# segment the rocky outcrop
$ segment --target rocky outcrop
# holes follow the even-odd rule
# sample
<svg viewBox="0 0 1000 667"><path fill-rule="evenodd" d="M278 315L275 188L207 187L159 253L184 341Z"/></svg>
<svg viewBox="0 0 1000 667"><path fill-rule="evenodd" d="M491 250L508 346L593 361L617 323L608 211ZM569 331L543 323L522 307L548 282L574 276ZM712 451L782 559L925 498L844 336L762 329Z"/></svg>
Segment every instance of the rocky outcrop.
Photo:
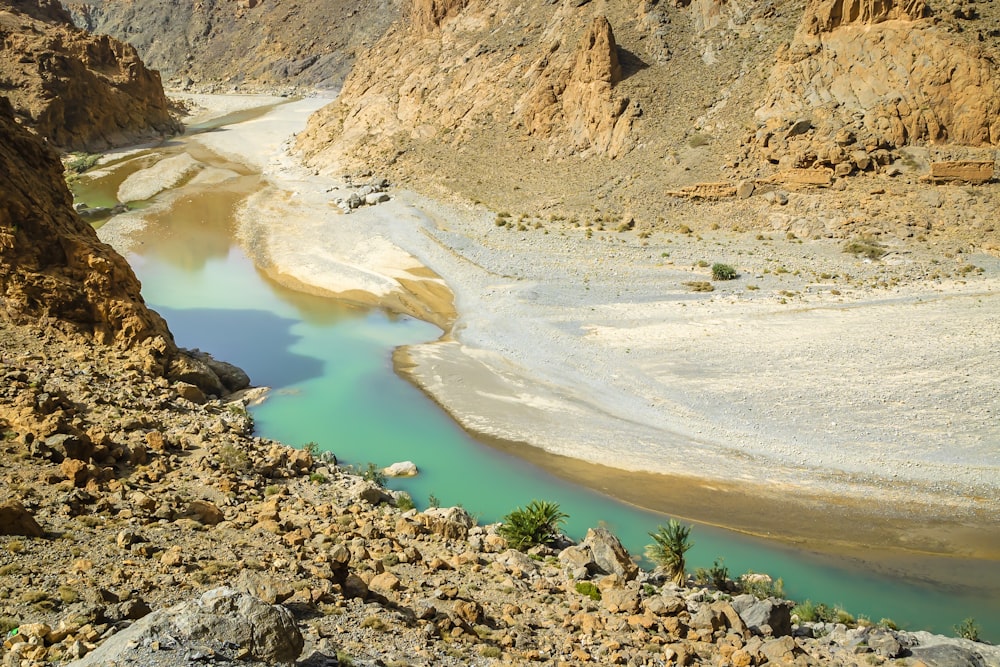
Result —
<svg viewBox="0 0 1000 667"><path fill-rule="evenodd" d="M0 92L9 98L20 119L54 145L63 149L95 151L179 132L182 127L170 114L158 73L147 69L132 47L109 37L89 35L73 26L69 17L57 3L3 0L0 7Z"/></svg>
<svg viewBox="0 0 1000 667"><path fill-rule="evenodd" d="M606 17L596 16L581 41L569 67L552 66L547 55L536 64L537 80L519 104L525 127L529 135L560 140L576 150L591 149L614 156L630 148L629 132L633 116L629 113L629 98L614 96L613 87L622 79L622 69L612 28Z"/></svg>
<svg viewBox="0 0 1000 667"><path fill-rule="evenodd" d="M230 92L234 86L249 87L302 86L337 90L353 64L356 53L373 43L399 14L399 3L394 0L304 0L205 0L179 3L173 0L69 0L64 2L77 25L91 32L109 34L134 46L146 63L162 72L172 85Z"/></svg>
<svg viewBox="0 0 1000 667"><path fill-rule="evenodd" d="M9 103L0 97L0 172L5 176L0 187L0 311L16 321L34 321L87 334L98 342L146 352L151 367L161 367L176 352L172 338L162 318L146 307L140 294L140 284L124 259L96 237L96 232L73 212L71 197L62 178L62 165L54 151L18 124Z"/></svg>
<svg viewBox="0 0 1000 667"><path fill-rule="evenodd" d="M779 53L764 101L755 114L762 125L755 140L766 160L790 168L820 165L837 169L837 176L877 168L888 161L874 153L916 143L957 144L965 146L992 146L1000 142L1000 72L988 55L957 40L954 35L926 17L930 11L921 0L814 0L807 8L793 43Z"/></svg>

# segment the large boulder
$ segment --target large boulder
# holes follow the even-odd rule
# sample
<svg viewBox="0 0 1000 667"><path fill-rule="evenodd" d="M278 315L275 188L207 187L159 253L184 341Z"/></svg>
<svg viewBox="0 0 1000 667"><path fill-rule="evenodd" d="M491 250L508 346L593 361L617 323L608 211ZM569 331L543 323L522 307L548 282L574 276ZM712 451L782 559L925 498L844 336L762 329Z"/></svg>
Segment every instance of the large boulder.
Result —
<svg viewBox="0 0 1000 667"><path fill-rule="evenodd" d="M107 664L142 665L149 667L172 667L179 664L178 657L186 655L193 662L197 660L194 654L213 655L228 662L247 652L239 664L290 664L298 658L305 643L291 613L283 607L266 603L251 595L223 587L207 591L199 598L148 615L112 637L85 658L70 664L76 667L102 667Z"/></svg>
<svg viewBox="0 0 1000 667"><path fill-rule="evenodd" d="M562 563L574 571L579 571L585 568L588 575L603 575L614 574L627 581L634 579L638 573L638 567L615 535L605 527L590 528L581 544L566 548L557 556Z"/></svg>
<svg viewBox="0 0 1000 667"><path fill-rule="evenodd" d="M780 637L791 634L791 606L786 600L770 599L759 600L754 595L744 594L736 597L732 600L732 607L739 615L749 630L757 634Z"/></svg>
<svg viewBox="0 0 1000 667"><path fill-rule="evenodd" d="M40 537L44 535L44 531L31 514L18 500L9 500L0 504L0 535L16 535L30 537Z"/></svg>

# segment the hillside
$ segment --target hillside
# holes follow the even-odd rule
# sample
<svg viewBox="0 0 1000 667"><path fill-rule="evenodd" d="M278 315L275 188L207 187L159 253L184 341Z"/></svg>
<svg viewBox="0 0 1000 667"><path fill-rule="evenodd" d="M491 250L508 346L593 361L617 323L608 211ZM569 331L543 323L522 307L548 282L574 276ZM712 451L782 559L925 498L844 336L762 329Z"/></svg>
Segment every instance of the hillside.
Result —
<svg viewBox="0 0 1000 667"><path fill-rule="evenodd" d="M920 3L772 2L747 6L718 2L640 3L429 3L419 0L355 66L338 101L316 114L298 144L310 164L334 174L372 170L437 196L450 194L494 208L544 219L565 218L651 230L681 227L771 228L773 216L754 199L741 204L741 198L777 189L826 188L821 217L867 201L872 190L927 189L918 179L928 174L931 163L953 160L993 161L999 135L995 29L999 18L993 7L933 7ZM883 220L882 210L867 216L876 233L895 233L917 212L903 208ZM676 210L681 198L721 199L719 206ZM870 232L861 225L846 225L837 236Z"/></svg>
<svg viewBox="0 0 1000 667"><path fill-rule="evenodd" d="M97 151L180 132L180 124L170 115L158 74L146 68L132 47L105 36L94 36L74 27L69 17L57 3L23 0L4 0L0 5L0 95L9 99L20 121L33 128L53 145L65 150Z"/></svg>
<svg viewBox="0 0 1000 667"><path fill-rule="evenodd" d="M329 89L339 88L357 53L373 43L399 14L397 0L336 0L332 2L277 0L210 0L178 3L167 0L71 0L64 3L78 25L96 33L106 33L133 45L148 65L162 72L173 88L191 85L202 88L218 86L219 90L265 88L282 90L296 86Z"/></svg>

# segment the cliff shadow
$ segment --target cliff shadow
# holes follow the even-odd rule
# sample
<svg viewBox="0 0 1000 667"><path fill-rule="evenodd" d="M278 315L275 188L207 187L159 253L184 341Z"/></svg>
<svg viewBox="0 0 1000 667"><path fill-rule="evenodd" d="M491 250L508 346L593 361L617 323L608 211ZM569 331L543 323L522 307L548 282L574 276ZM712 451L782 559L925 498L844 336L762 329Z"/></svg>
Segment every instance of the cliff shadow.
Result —
<svg viewBox="0 0 1000 667"><path fill-rule="evenodd" d="M166 319L178 345L188 348L197 348L212 355L217 359L231 363L243 369L250 376L252 384L276 387L286 386L322 376L324 371L323 360L294 353L291 349L302 337L292 332L292 328L300 322L296 319L281 317L265 310L235 309L180 309L158 306L156 310Z"/></svg>
<svg viewBox="0 0 1000 667"><path fill-rule="evenodd" d="M619 61L622 69L622 80L626 80L633 75L649 67L649 64L644 61L635 53L624 48L619 45L618 50Z"/></svg>

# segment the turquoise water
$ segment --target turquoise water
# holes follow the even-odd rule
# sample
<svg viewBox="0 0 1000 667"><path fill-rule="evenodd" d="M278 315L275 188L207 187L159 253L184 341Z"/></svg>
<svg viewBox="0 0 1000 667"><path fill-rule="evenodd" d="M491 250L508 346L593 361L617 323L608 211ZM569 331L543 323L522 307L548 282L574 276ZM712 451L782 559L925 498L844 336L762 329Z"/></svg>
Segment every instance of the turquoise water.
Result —
<svg viewBox="0 0 1000 667"><path fill-rule="evenodd" d="M535 498L557 501L570 516L566 531L577 539L598 522L608 525L635 555L650 541L646 533L667 520L664 516L640 510L560 480L520 460L473 440L427 397L393 372L391 353L396 346L434 340L441 332L434 326L409 318L288 291L264 279L236 248L223 249L215 232L211 243L192 239L182 258L167 250L160 257L150 242L146 254L129 258L143 283L146 300L166 317L180 345L206 350L245 369L257 384L275 388L269 400L253 410L259 434L298 446L314 440L345 463L386 465L401 460L414 460L422 471L417 478L389 481L392 488L407 490L421 508L432 493L445 505L460 504L486 523ZM953 626L970 615L977 619L984 637L1000 641L1000 576L995 563L950 561L969 584L947 587L916 579L903 570L889 574L873 573L847 559L809 553L698 524L691 533L696 545L689 554L689 568L707 567L721 555L733 575L752 570L782 577L789 597L835 604L877 620L886 616L905 628L951 633Z"/></svg>

